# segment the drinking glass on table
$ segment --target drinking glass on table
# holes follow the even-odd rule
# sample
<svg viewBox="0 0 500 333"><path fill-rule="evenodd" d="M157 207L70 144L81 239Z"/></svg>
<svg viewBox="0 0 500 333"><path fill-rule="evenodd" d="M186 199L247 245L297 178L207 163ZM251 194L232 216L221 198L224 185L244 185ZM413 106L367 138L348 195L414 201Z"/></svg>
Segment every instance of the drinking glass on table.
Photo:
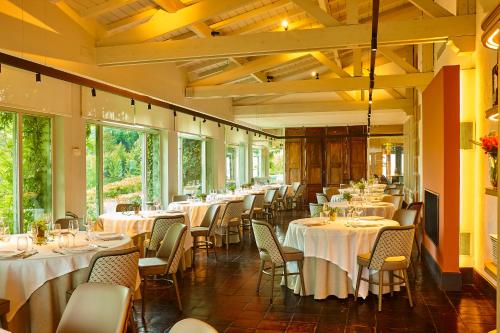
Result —
<svg viewBox="0 0 500 333"><path fill-rule="evenodd" d="M32 250L36 249L35 248L35 244L37 239L38 233L38 226L34 223L32 223L29 230L29 237L31 238L32 242Z"/></svg>
<svg viewBox="0 0 500 333"><path fill-rule="evenodd" d="M24 235L19 235L17 239L17 250L20 251L27 251L28 249L28 245L29 241L28 240L28 236Z"/></svg>
<svg viewBox="0 0 500 333"><path fill-rule="evenodd" d="M73 246L75 246L75 242L76 234L78 233L79 229L79 224L77 219L73 219L69 221L69 226L68 230L69 232L73 237Z"/></svg>
<svg viewBox="0 0 500 333"><path fill-rule="evenodd" d="M363 204L362 203L358 203L355 207L356 220L359 220L361 216L362 216L364 211L363 206Z"/></svg>

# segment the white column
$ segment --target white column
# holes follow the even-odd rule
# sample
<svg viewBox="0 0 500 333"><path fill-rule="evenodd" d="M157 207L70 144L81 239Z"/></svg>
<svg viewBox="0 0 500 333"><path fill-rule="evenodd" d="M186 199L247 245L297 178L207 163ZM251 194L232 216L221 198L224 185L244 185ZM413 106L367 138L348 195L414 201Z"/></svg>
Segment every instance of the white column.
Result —
<svg viewBox="0 0 500 333"><path fill-rule="evenodd" d="M161 162L162 164L161 174L162 184L162 196L163 206L166 207L170 201L173 195L178 193L178 139L176 131L167 131L165 130L160 132L160 148L162 152Z"/></svg>

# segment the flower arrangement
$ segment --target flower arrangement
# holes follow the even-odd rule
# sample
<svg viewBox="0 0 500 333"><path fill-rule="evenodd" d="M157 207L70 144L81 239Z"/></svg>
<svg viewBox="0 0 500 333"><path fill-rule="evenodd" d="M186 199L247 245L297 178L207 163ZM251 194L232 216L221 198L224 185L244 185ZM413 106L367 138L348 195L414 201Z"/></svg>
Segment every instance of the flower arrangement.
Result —
<svg viewBox="0 0 500 333"><path fill-rule="evenodd" d="M337 217L338 213L341 210L337 207L330 207L329 212L329 217L330 221L335 221Z"/></svg>
<svg viewBox="0 0 500 333"><path fill-rule="evenodd" d="M498 138L495 132L492 132L487 135L483 137L481 137L479 142L475 141L472 141L474 144L480 146L484 153L488 155L489 161L489 173L490 181L491 185L495 188L497 187L497 169L498 163L497 159L498 151Z"/></svg>
<svg viewBox="0 0 500 333"><path fill-rule="evenodd" d="M352 199L352 194L349 192L344 192L342 195L343 200L350 202Z"/></svg>
<svg viewBox="0 0 500 333"><path fill-rule="evenodd" d="M45 220L40 219L40 220L33 221L31 225L36 228L37 232L36 240L34 240L37 245L39 245L46 244L47 240L47 237L46 232L48 228L47 229L47 224Z"/></svg>

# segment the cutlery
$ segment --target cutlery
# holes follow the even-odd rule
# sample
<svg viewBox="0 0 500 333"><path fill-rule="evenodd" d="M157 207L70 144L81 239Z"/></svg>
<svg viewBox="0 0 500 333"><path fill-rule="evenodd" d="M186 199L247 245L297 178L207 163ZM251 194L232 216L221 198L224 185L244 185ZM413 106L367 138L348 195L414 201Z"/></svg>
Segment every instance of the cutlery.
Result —
<svg viewBox="0 0 500 333"><path fill-rule="evenodd" d="M38 253L38 251L34 251L30 253L28 253L22 256L22 259L25 259L30 257Z"/></svg>
<svg viewBox="0 0 500 333"><path fill-rule="evenodd" d="M60 250L53 249L52 252L57 254L64 255L66 254Z"/></svg>

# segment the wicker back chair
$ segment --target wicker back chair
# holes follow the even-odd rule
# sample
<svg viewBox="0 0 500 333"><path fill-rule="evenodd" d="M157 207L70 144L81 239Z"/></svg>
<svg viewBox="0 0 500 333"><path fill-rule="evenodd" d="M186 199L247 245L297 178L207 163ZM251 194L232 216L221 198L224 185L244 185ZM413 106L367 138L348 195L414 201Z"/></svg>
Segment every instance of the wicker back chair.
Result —
<svg viewBox="0 0 500 333"><path fill-rule="evenodd" d="M147 258L141 258L139 261L139 270L142 280L142 314L144 318L146 299L146 290L148 277L154 275L162 275L166 274L172 276L173 283L176 293L179 308L182 312L182 306L176 275L179 265L184 253L184 242L187 232L187 226L180 223L176 223L171 226L165 234L157 251L155 257Z"/></svg>
<svg viewBox="0 0 500 333"><path fill-rule="evenodd" d="M385 227L380 230L371 252L369 253L358 255L357 259L358 265L358 275L356 283L355 295L355 299L357 299L360 284L361 280L368 282L369 284L373 283L378 284L379 288L378 295L378 311L382 311L382 302L383 286L390 286L392 291L393 285L405 284L409 300L410 306L413 307L407 269L410 263L414 234L414 225L404 226ZM372 279L366 279L362 277L363 268L378 271L378 282L373 282ZM398 281L384 284L384 271L389 271L392 277L396 277ZM394 274L394 271L402 271L402 276Z"/></svg>
<svg viewBox="0 0 500 333"><path fill-rule="evenodd" d="M191 235L193 239L192 261L194 266L195 263L194 256L195 249L199 248L200 249L205 248L207 255L207 261L209 254L209 248L212 248L214 253L215 259L217 260L215 245L215 240L213 243L210 238L214 237L214 231L217 220L219 215L220 209L220 204L214 204L209 207L204 216L201 225L198 227L191 227Z"/></svg>
<svg viewBox="0 0 500 333"><path fill-rule="evenodd" d="M217 226L217 230L220 235L225 238L226 246L226 250L228 250L229 244L229 237L232 235L238 235L239 241L241 241L240 230L241 216L244 211L244 207L243 200L239 200L237 201L232 201L228 202L224 210L220 221Z"/></svg>
<svg viewBox="0 0 500 333"><path fill-rule="evenodd" d="M317 203L320 204L328 203L328 199L326 195L327 194L321 193L316 193Z"/></svg>
<svg viewBox="0 0 500 333"><path fill-rule="evenodd" d="M273 227L268 222L259 220L254 220L252 226L260 258L260 265L258 282L257 287L257 294L259 291L263 272L271 276L271 281L270 290L271 288L270 302L273 302L274 279L276 274L276 268L283 268L283 273L279 276L284 276L286 285L288 287L288 275L299 275L301 283L302 295L306 295L304 281L302 271L302 263L304 259L303 251L290 247L282 247L276 237L273 231ZM292 273L287 271L286 262L297 261L298 272ZM265 263L271 263L270 273L269 268L265 268Z"/></svg>
<svg viewBox="0 0 500 333"><path fill-rule="evenodd" d="M177 215L159 216L155 218L152 229L150 238L145 242L145 252L146 256L150 256L154 254L159 248L161 242L165 236L165 235L171 226L177 223L185 224L185 218L183 214Z"/></svg>
<svg viewBox="0 0 500 333"><path fill-rule="evenodd" d="M123 212L140 210L140 206L139 204L127 203L120 203L119 205L118 203L115 209L116 212Z"/></svg>

